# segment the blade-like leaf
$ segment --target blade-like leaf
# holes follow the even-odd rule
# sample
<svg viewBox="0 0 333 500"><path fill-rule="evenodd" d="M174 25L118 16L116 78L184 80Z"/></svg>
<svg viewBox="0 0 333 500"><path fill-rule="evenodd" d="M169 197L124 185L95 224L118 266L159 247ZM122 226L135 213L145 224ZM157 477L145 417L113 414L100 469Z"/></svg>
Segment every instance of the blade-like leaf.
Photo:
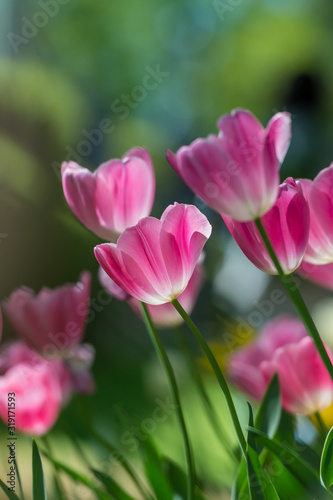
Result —
<svg viewBox="0 0 333 500"><path fill-rule="evenodd" d="M0 487L7 496L8 499L11 500L19 500L19 497L12 491L8 490L8 486L0 479Z"/></svg>
<svg viewBox="0 0 333 500"><path fill-rule="evenodd" d="M174 495L173 493L173 489L170 483L163 470L163 465L162 461L155 448L151 440L147 439L144 444L145 450L145 468L147 477L158 499L159 500L173 500Z"/></svg>
<svg viewBox="0 0 333 500"><path fill-rule="evenodd" d="M267 389L264 397L258 410L255 420L255 428L259 429L266 433L272 438L275 434L279 425L281 417L281 411L280 390L277 376L275 375L272 379ZM246 494L246 490L248 490L247 479L247 466L245 460L243 459L239 467L233 486L231 494L231 500L235 500L240 496L243 498ZM262 446L257 444L258 456L262 450Z"/></svg>
<svg viewBox="0 0 333 500"><path fill-rule="evenodd" d="M255 436L250 432L248 433L246 453L247 471L250 494L251 500L265 500L265 493L264 495L265 486L260 465L258 456ZM249 426L253 427L254 423L253 418L253 413L251 405L248 402L249 412Z"/></svg>
<svg viewBox="0 0 333 500"><path fill-rule="evenodd" d="M54 459L47 453L43 450L43 455L47 457L56 468L63 471L75 481L79 482L85 485L94 492L99 500L115 500L115 497L111 496L107 493L106 493L97 486L95 484L92 480L80 473L72 469L66 465Z"/></svg>
<svg viewBox="0 0 333 500"><path fill-rule="evenodd" d="M241 462L238 469L234 482L231 493L231 500L238 500L239 497L245 500L245 498L250 498L250 495L248 487L247 476L247 464L244 458L242 458Z"/></svg>
<svg viewBox="0 0 333 500"><path fill-rule="evenodd" d="M41 461L40 456L36 442L33 439L32 444L32 463L33 471L32 469L33 475L33 500L47 500L47 496L46 492L44 475Z"/></svg>
<svg viewBox="0 0 333 500"><path fill-rule="evenodd" d="M274 437L279 425L281 417L281 398L279 384L277 374L272 379L270 383L260 406L257 413L254 427L262 431L270 437Z"/></svg>
<svg viewBox="0 0 333 500"><path fill-rule="evenodd" d="M105 487L106 491L112 495L112 496L118 500L135 500L133 497L128 494L120 487L118 483L111 478L111 477L100 471L99 471L92 469L92 471L95 476Z"/></svg>
<svg viewBox="0 0 333 500"><path fill-rule="evenodd" d="M278 457L284 465L298 480L307 490L314 494L314 499L318 492L318 491L322 493L325 491L321 485L318 473L313 469L293 450L288 446L283 443L281 443L275 439L271 439L261 431L251 427L248 427L248 432L253 434L256 436L256 440Z"/></svg>
<svg viewBox="0 0 333 500"><path fill-rule="evenodd" d="M328 489L333 485L333 426L328 434L326 438L321 457L320 468L320 478L323 485Z"/></svg>

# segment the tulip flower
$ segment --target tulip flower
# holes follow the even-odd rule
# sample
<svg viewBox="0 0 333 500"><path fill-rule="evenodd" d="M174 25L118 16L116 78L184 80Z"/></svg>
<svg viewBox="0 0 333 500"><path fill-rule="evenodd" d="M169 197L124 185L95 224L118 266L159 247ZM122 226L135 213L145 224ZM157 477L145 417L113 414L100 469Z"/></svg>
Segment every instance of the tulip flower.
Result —
<svg viewBox="0 0 333 500"><path fill-rule="evenodd" d="M62 400L63 403L68 401L73 391L73 385L70 371L67 366L66 362L62 358L48 359L44 358L36 351L28 346L25 342L19 341L5 343L2 347L0 353L0 375L4 375L12 368L21 364L28 365L35 368L38 372L40 366L48 366L50 370L57 378L61 390Z"/></svg>
<svg viewBox="0 0 333 500"><path fill-rule="evenodd" d="M23 287L13 292L7 301L3 302L3 308L11 324L21 338L28 344L44 354L48 358L56 356L58 352L65 351L80 342L83 336L89 305L91 276L89 272L84 272L80 277L80 281L75 284L68 284L52 290L44 287L36 296L31 289Z"/></svg>
<svg viewBox="0 0 333 500"><path fill-rule="evenodd" d="M120 159L113 159L99 166L94 173L74 162L63 163L61 172L65 198L72 211L82 224L98 236L104 240L115 241L122 232L128 227L136 224L141 218L149 215L153 204L155 192L155 179L153 165L149 154L145 148L133 148Z"/></svg>
<svg viewBox="0 0 333 500"><path fill-rule="evenodd" d="M278 376L281 392L283 408L291 413L312 414L328 407L333 402L333 384L329 374L316 349L313 340L307 336L305 328L300 320L286 316L282 316L273 320L264 327L260 335L253 345L247 346L237 351L231 356L228 369L231 380L246 393L258 400L262 399L271 378L276 372ZM327 348L328 355L332 356Z"/></svg>
<svg viewBox="0 0 333 500"><path fill-rule="evenodd" d="M246 393L258 400L262 399L268 385L268 381L261 371L261 364L266 361L269 362L273 357L277 349L282 348L286 345L298 342L307 336L306 330L302 322L296 318L287 315L283 315L276 318L265 325L259 337L254 341L237 350L229 357L228 366L228 373L230 378L236 386L240 387Z"/></svg>
<svg viewBox="0 0 333 500"><path fill-rule="evenodd" d="M107 291L110 296L115 298L118 300L123 301L129 299L130 297L125 291L116 284L104 270L102 267L99 267L98 276L99 281L103 288Z"/></svg>
<svg viewBox="0 0 333 500"><path fill-rule="evenodd" d="M284 112L275 114L269 122L266 130L248 110L236 109L229 115L223 115L217 123L220 131L218 136L212 135L205 139L197 139L189 146L182 146L177 153L167 152L167 159L171 165L189 187L205 202L213 209L222 214L242 222L250 221L262 216L271 209L278 195L279 177L279 169L287 152L291 137L291 122L290 115Z"/></svg>
<svg viewBox="0 0 333 500"><path fill-rule="evenodd" d="M333 213L333 163L327 168L322 170L313 181L306 179L300 179L298 182L302 187L304 195L308 201L310 212L310 227L308 245L306 252L304 256L304 261L311 264L320 265L333 263L333 231L332 227Z"/></svg>
<svg viewBox="0 0 333 500"><path fill-rule="evenodd" d="M70 373L67 369L65 364L61 359L51 360L46 360L37 353L28 347L25 343L20 341L6 344L2 347L0 354L0 416L7 424L8 416L8 395L15 392L15 427L19 431L33 435L41 435L47 432L54 424L60 412L61 408L68 400L72 391L72 386Z"/></svg>
<svg viewBox="0 0 333 500"><path fill-rule="evenodd" d="M182 318L170 302L159 305L147 305L148 310L152 320L155 325L160 328L169 328L177 326L183 322ZM179 296L178 299L180 303L187 313L190 315L193 309L203 281L204 275L202 264L198 262L186 288ZM140 317L142 316L140 304L138 300L127 295L106 273L101 267L99 273L99 278L100 282L110 295L120 300L126 300L127 298L129 304L136 314Z"/></svg>
<svg viewBox="0 0 333 500"><path fill-rule="evenodd" d="M21 363L10 368L5 375L0 377L0 416L6 424L8 420L8 399L11 394L15 395L15 429L21 432L38 436L45 434L54 424L60 412L62 401L62 397L61 388L57 377L52 371L47 364L41 364L38 370L29 364Z"/></svg>
<svg viewBox="0 0 333 500"><path fill-rule="evenodd" d="M333 401L333 384L330 376L318 352L312 339L307 337L295 344L289 344L277 350L271 360L263 362L260 367L264 377L268 382L275 372L278 374L282 398L282 406L291 413L297 413L309 415L319 412L327 408ZM328 352L331 358L333 358L332 354Z"/></svg>
<svg viewBox="0 0 333 500"><path fill-rule="evenodd" d="M306 250L309 232L309 210L308 205L302 193L302 190L293 179L289 178L280 185L277 199L270 211L263 216L261 220L283 270L285 274L290 274L299 266ZM222 217L235 240L243 252L251 262L264 272L271 274L278 274L254 221L241 223L226 216Z"/></svg>
<svg viewBox="0 0 333 500"><path fill-rule="evenodd" d="M302 263L297 270L297 273L304 278L316 284L326 288L333 291L333 262L326 264L318 265L307 262L303 259Z"/></svg>
<svg viewBox="0 0 333 500"><path fill-rule="evenodd" d="M95 255L99 263L112 280L129 295L145 303L154 305L163 304L176 298L185 290L192 275L205 243L211 233L211 226L206 217L195 207L190 205L176 204L168 207L164 212L160 220L152 217L143 218L136 225L125 230L118 240L117 244L111 243L102 244L95 247Z"/></svg>

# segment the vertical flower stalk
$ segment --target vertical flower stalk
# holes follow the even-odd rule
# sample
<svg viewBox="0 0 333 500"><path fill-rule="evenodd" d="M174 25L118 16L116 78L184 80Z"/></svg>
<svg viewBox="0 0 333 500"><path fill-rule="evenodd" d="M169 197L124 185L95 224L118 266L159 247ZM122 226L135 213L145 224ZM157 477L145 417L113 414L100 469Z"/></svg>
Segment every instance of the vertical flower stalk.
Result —
<svg viewBox="0 0 333 500"><path fill-rule="evenodd" d="M195 469L193 456L189 438L183 413L180 400L179 393L174 373L173 372L172 367L149 314L146 304L141 303L142 312L147 329L151 339L165 372L170 388L173 400L176 406L176 411L180 428L183 438L185 448L186 460L188 469L187 482L187 500L194 500L195 473Z"/></svg>
<svg viewBox="0 0 333 500"><path fill-rule="evenodd" d="M216 376L225 397L229 411L235 430L239 444L239 445L246 460L246 443L238 417L230 391L227 383L211 350L203 336L199 330L183 308L177 299L173 299L172 303L196 338L203 350Z"/></svg>
<svg viewBox="0 0 333 500"><path fill-rule="evenodd" d="M191 329L201 345L211 364L226 398L242 452L246 455L246 444L229 389L218 365L211 351L203 337L177 299L187 287L201 254L203 247L211 233L211 227L206 217L194 206L175 203L165 210L160 220L151 217L143 218L134 226L126 229L115 244L111 243L95 246L95 255L100 265L113 281L129 295L146 304L156 305L171 302ZM163 363L167 362L160 350L161 346L159 342L151 320L147 320L147 314L145 314L147 325L153 341L158 350ZM148 309L144 306L143 312L147 313Z"/></svg>
<svg viewBox="0 0 333 500"><path fill-rule="evenodd" d="M263 241L280 277L282 283L293 303L309 334L312 338L319 354L329 373L333 382L333 366L322 341L314 322L309 312L302 296L298 289L296 282L292 274L285 274L280 264L272 245L261 220L257 219L255 223Z"/></svg>

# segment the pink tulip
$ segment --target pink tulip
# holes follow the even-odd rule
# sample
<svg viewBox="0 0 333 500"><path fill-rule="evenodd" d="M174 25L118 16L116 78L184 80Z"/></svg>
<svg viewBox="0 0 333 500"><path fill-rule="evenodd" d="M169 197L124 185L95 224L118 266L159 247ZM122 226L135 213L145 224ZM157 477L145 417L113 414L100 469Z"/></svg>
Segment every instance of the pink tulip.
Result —
<svg viewBox="0 0 333 500"><path fill-rule="evenodd" d="M22 339L26 341L29 345L42 352L46 358L56 357L59 351L65 351L80 342L83 336L89 305L91 276L89 272L84 272L80 277L80 281L75 284L70 284L51 290L45 287L36 296L31 289L23 287L12 293L8 300L4 302L3 307L6 314L13 327Z"/></svg>
<svg viewBox="0 0 333 500"><path fill-rule="evenodd" d="M168 206L160 220L149 217L140 220L137 225L126 229L116 244L108 243L95 247L95 255L99 263L113 281L129 295L143 302L154 305L167 303L176 298L185 290L191 277L204 245L211 233L211 226L206 217L195 207L190 205L177 204Z"/></svg>
<svg viewBox="0 0 333 500"><path fill-rule="evenodd" d="M123 301L128 299L131 297L125 291L116 284L104 270L102 267L99 267L98 276L99 281L103 288L108 292L110 296L115 298L118 300Z"/></svg>
<svg viewBox="0 0 333 500"><path fill-rule="evenodd" d="M218 136L212 135L205 139L197 139L189 146L182 146L177 153L167 152L167 158L170 164L192 190L213 209L222 214L243 222L255 219L265 214L274 204L278 195L279 175L279 169L288 149L291 137L291 119L288 113L278 113L272 117L265 130L253 115L248 110L236 109L229 115L223 115L217 123L220 131Z"/></svg>
<svg viewBox="0 0 333 500"><path fill-rule="evenodd" d="M60 412L62 401L62 393L58 378L51 370L46 362L39 364L38 369L30 364L22 363L12 366L0 379L0 415L4 422L8 423L8 396L15 393L15 429L21 432L38 436L45 434L54 424Z"/></svg>
<svg viewBox="0 0 333 500"><path fill-rule="evenodd" d="M203 268L200 262L198 262L186 288L179 296L178 299L180 303L187 313L190 315L193 309L201 287L204 277L204 273ZM183 322L182 318L170 302L159 305L148 305L147 307L154 324L158 327L163 328L175 327ZM136 299L129 296L119 287L112 280L101 267L99 273L99 278L100 282L110 295L120 300L124 300L128 299L129 304L138 316L142 317L140 302Z"/></svg>
<svg viewBox="0 0 333 500"><path fill-rule="evenodd" d="M0 354L0 375L4 375L15 366L23 365L26 366L28 365L38 371L42 366L43 370L47 366L50 371L57 378L61 392L62 400L63 403L67 402L72 394L74 388L70 371L63 359L52 359L48 360L44 358L38 353L22 341L17 341L4 344L1 349Z"/></svg>
<svg viewBox="0 0 333 500"><path fill-rule="evenodd" d="M306 262L319 265L328 264L333 262L333 227L332 223L333 217L333 163L327 168L322 170L313 181L306 179L300 179L299 182L302 187L304 194L308 201L310 212L310 228L308 246L304 258Z"/></svg>
<svg viewBox="0 0 333 500"><path fill-rule="evenodd" d="M309 208L300 188L293 179L289 178L280 185L277 199L270 211L263 216L261 220L285 274L290 274L299 266L306 250L309 232ZM235 240L248 259L261 270L270 274L277 274L277 271L268 253L254 221L244 223L236 221L227 216L223 216L224 221Z"/></svg>
<svg viewBox="0 0 333 500"><path fill-rule="evenodd" d="M74 162L62 163L62 176L64 195L71 209L81 223L98 236L105 240L116 240L121 233L128 227L136 224L141 218L149 215L153 204L155 192L155 179L153 165L149 154L145 148L133 148L120 159L113 159L101 165L94 173Z"/></svg>
<svg viewBox="0 0 333 500"><path fill-rule="evenodd" d="M312 282L328 289L333 290L333 263L318 265L312 264L303 260L301 264L297 270L297 273L304 278Z"/></svg>
<svg viewBox="0 0 333 500"><path fill-rule="evenodd" d="M278 349L283 348L289 344L295 344L307 336L306 330L302 322L298 319L287 316L280 316L271 321L263 328L261 333L254 343L239 349L230 356L228 367L229 376L235 385L239 387L248 394L258 400L262 399L268 385L268 380L261 370L261 366L263 362L269 363Z"/></svg>
<svg viewBox="0 0 333 500"><path fill-rule="evenodd" d="M329 374L318 353L312 339L307 337L294 344L287 345L277 350L271 360L262 363L260 367L261 371L267 382L276 372L278 375L282 397L282 406L291 413L297 413L309 415L319 412L327 408L333 401L333 384ZM332 360L333 354L329 353Z"/></svg>

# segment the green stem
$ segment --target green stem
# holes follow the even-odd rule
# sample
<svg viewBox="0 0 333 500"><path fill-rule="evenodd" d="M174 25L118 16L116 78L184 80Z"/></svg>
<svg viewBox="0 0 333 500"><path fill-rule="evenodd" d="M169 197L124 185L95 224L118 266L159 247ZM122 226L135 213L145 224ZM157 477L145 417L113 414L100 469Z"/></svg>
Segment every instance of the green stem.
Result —
<svg viewBox="0 0 333 500"><path fill-rule="evenodd" d="M298 289L296 282L292 274L286 275L283 270L280 264L267 234L261 220L257 219L255 222L259 232L263 240L269 254L277 270L282 283L293 303L309 334L312 338L315 344L317 350L322 360L325 365L333 382L333 368L332 363L327 353L323 343L314 322L309 312L302 296Z"/></svg>
<svg viewBox="0 0 333 500"><path fill-rule="evenodd" d="M173 299L172 303L196 338L203 350L216 376L220 386L224 394L235 430L241 450L246 460L246 443L238 417L230 391L226 381L216 360L209 346L201 333L192 320L180 304L177 299Z"/></svg>
<svg viewBox="0 0 333 500"><path fill-rule="evenodd" d="M158 334L149 314L146 304L141 303L141 306L144 320L149 334L163 367L170 386L171 394L176 407L177 416L182 435L185 448L186 459L188 471L187 478L187 500L194 500L195 473L195 469L190 442L181 405L179 393L174 373L170 362L163 346L159 338Z"/></svg>
<svg viewBox="0 0 333 500"><path fill-rule="evenodd" d="M188 369L194 381L205 406L207 414L210 420L212 427L223 446L232 458L238 461L238 458L237 454L222 430L217 417L213 406L206 392L202 379L192 358L191 353L182 328L183 327L179 326L175 329L178 342L183 355L188 366Z"/></svg>

